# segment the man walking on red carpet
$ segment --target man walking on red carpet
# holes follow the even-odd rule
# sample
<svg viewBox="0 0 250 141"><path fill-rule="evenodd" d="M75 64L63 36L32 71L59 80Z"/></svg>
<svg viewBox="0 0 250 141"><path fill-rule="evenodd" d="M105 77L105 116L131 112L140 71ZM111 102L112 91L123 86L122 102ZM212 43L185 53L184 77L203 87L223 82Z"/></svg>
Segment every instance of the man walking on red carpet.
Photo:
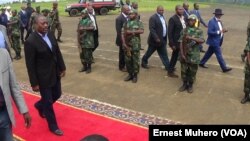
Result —
<svg viewBox="0 0 250 141"><path fill-rule="evenodd" d="M25 121L25 125L28 129L29 128L31 124L31 118L27 107L19 86L16 80L12 65L12 61L7 50L4 48L0 48L0 100L0 141L13 141L12 129L12 125L14 125L15 124L14 115L12 107L12 98L19 111L23 116ZM4 44L1 41L3 40L0 36L0 46Z"/></svg>
<svg viewBox="0 0 250 141"><path fill-rule="evenodd" d="M36 27L35 31L30 35L26 41L24 46L26 65L31 85L33 91L38 92L40 91L41 97L39 101L35 103L35 108L38 110L39 114L42 118L46 118L48 125L50 131L56 135L61 136L64 134L58 127L53 107L53 103L60 98L62 92L61 89L61 77L64 77L66 69L63 58L61 53L56 39L53 33L48 32L48 22L47 18L42 15L35 16L35 27Z"/></svg>

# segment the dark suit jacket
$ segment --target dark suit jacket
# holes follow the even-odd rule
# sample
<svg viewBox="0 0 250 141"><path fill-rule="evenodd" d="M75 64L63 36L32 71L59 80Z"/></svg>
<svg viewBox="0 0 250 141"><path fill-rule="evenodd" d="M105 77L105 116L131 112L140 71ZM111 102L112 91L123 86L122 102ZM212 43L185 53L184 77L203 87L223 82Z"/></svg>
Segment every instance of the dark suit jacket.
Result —
<svg viewBox="0 0 250 141"><path fill-rule="evenodd" d="M31 86L35 86L38 85L42 88L47 88L51 87L55 85L58 78L59 78L60 72L64 71L66 69L63 58L56 40L53 34L52 33L48 33L48 38L49 38L52 45L52 51L47 44L37 32L33 32L28 38L25 43L24 47L26 64L27 69Z"/></svg>
<svg viewBox="0 0 250 141"><path fill-rule="evenodd" d="M165 20L166 26L165 24L166 28L166 35L164 38L163 35L163 28L162 23L158 15L156 14L155 14L151 16L149 20L149 28L150 32L148 38L148 44L151 45L155 46L156 45L162 45L156 42L157 39L161 39L160 40L162 44L164 39L166 42L167 38L167 34L168 30L167 32L168 29L167 27L167 23Z"/></svg>
<svg viewBox="0 0 250 141"><path fill-rule="evenodd" d="M124 23L128 21L127 20L123 15L124 14L120 14L116 19L116 30L117 34L116 39L116 45L118 46L122 46L121 31Z"/></svg>
<svg viewBox="0 0 250 141"><path fill-rule="evenodd" d="M220 33L219 35L217 31L221 30L220 29L218 23L218 22L215 17L211 19L208 24L208 29L207 34L208 32L208 37L206 43L211 46L221 46L223 41L223 35L222 38ZM223 24L222 27L223 29Z"/></svg>
<svg viewBox="0 0 250 141"><path fill-rule="evenodd" d="M93 34L94 36L94 47L97 48L99 44L99 33L98 26L97 22L96 17L97 16L93 15L95 21L96 27L96 31L95 29Z"/></svg>
<svg viewBox="0 0 250 141"><path fill-rule="evenodd" d="M178 16L176 14L169 19L168 27L169 25L168 32L169 45L170 47L174 46L178 47L179 46L179 42L178 41L180 37L180 34L182 30L183 29L182 24Z"/></svg>
<svg viewBox="0 0 250 141"><path fill-rule="evenodd" d="M28 25L28 21L29 21L27 13L24 14L21 10L19 13L20 19L22 25L19 26L21 26L25 25L26 27Z"/></svg>
<svg viewBox="0 0 250 141"><path fill-rule="evenodd" d="M199 26L201 22L204 26L208 26L207 25L201 16L200 12L201 11L197 10L193 9L195 10L190 11L190 14L195 14L197 17L199 22Z"/></svg>

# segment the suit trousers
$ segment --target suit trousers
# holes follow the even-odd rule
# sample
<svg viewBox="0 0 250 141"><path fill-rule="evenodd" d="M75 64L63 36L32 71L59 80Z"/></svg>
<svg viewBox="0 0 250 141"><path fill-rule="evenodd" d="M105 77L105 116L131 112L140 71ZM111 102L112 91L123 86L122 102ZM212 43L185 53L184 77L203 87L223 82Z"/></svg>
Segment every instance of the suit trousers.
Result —
<svg viewBox="0 0 250 141"><path fill-rule="evenodd" d="M176 49L172 51L172 57L171 55L170 65L169 72L173 72L175 67L178 60L180 50L179 46L176 46Z"/></svg>
<svg viewBox="0 0 250 141"><path fill-rule="evenodd" d="M215 53L217 60L219 63L222 70L225 70L227 68L226 65L225 61L224 60L222 55L221 48L220 46L209 46L209 47L205 54L203 58L201 59L200 64L204 65L209 59L213 54L214 53Z"/></svg>
<svg viewBox="0 0 250 141"><path fill-rule="evenodd" d="M93 32L94 44L94 48L92 49L93 53L99 45L99 42L98 37L99 39L98 34L98 30L96 30Z"/></svg>
<svg viewBox="0 0 250 141"><path fill-rule="evenodd" d="M169 68L169 61L167 52L166 47L166 41L164 41L161 46L155 46L151 44L152 45L149 45L147 50L142 59L142 64L148 64L148 60L155 51L157 51L158 54L162 62L165 67L166 70L170 69Z"/></svg>
<svg viewBox="0 0 250 141"><path fill-rule="evenodd" d="M1 106L0 113L0 141L13 141L12 127L11 123L7 110L6 106L2 107Z"/></svg>
<svg viewBox="0 0 250 141"><path fill-rule="evenodd" d="M58 79L55 85L49 88L40 88L41 99L37 102L38 107L41 109L42 109L44 115L45 115L48 125L49 129L52 131L58 129L57 121L56 120L55 113L53 107L53 103L55 103L60 97L62 92L61 89L61 84L60 79Z"/></svg>
<svg viewBox="0 0 250 141"><path fill-rule="evenodd" d="M125 53L123 47L124 46L119 46L119 69L121 69L125 68Z"/></svg>
<svg viewBox="0 0 250 141"><path fill-rule="evenodd" d="M21 41L24 42L24 30L26 30L26 32L28 32L28 25L24 26L26 27L20 26L21 36ZM26 33L26 34L27 34L27 33Z"/></svg>

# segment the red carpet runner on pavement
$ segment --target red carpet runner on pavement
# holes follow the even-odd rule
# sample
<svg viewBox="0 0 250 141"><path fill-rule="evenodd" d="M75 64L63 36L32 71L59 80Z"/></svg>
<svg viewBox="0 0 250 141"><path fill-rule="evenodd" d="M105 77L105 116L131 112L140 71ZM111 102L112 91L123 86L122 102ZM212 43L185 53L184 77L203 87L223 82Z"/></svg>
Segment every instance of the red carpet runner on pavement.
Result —
<svg viewBox="0 0 250 141"><path fill-rule="evenodd" d="M91 134L98 134L102 135L106 137L111 141L148 141L148 130L147 128L125 122L112 118L106 117L102 115L87 111L83 109L76 108L72 106L61 103L54 104L54 107L59 127L64 131L64 136L57 136L51 133L48 128L46 120L39 117L37 110L34 107L34 103L41 98L28 92L23 92L27 104L29 108L32 119L32 124L31 128L27 129L24 127L24 123L23 116L19 114L14 106L15 111L16 125L13 129L15 137L19 140L24 141L79 141L84 137Z"/></svg>

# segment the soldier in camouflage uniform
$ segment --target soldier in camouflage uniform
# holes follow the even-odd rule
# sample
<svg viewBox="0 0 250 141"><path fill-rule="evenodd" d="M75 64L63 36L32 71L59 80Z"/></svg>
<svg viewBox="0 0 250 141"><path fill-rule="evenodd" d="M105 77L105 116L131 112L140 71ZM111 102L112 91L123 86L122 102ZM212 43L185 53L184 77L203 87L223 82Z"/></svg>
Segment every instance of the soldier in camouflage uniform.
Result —
<svg viewBox="0 0 250 141"><path fill-rule="evenodd" d="M29 25L27 35L26 39L27 38L28 38L29 35L34 31L35 31L35 29L34 24L35 26L34 21L35 23L35 17L40 14L40 6L38 6L35 8L36 10L32 12L34 13L32 13L30 18L29 21Z"/></svg>
<svg viewBox="0 0 250 141"><path fill-rule="evenodd" d="M144 28L142 22L137 19L137 11L133 9L129 13L129 20L125 23L124 24L122 30L122 39L125 55L125 62L127 70L129 74L124 80L125 81L133 80L131 81L134 83L138 82L137 81L137 75L139 72L140 53L140 48L141 44L140 35L141 34L144 32Z"/></svg>
<svg viewBox="0 0 250 141"><path fill-rule="evenodd" d="M21 59L21 47L20 36L21 34L19 26L20 24L20 20L18 15L17 14L17 10L13 10L12 13L12 17L11 17L9 22L8 23L8 28L10 28L11 32L10 36L12 44L12 48L14 49L16 56L13 58L17 60Z"/></svg>
<svg viewBox="0 0 250 141"><path fill-rule="evenodd" d="M79 22L77 31L78 33L78 39L80 55L81 63L83 64L83 68L78 72L82 72L86 71L86 73L90 73L91 71L91 65L93 61L92 49L94 48L94 37L93 39L94 26L92 20L89 18L87 9L86 9L82 11L81 10L82 18Z"/></svg>
<svg viewBox="0 0 250 141"><path fill-rule="evenodd" d="M245 50L243 50L243 53L241 55L242 62L245 62L245 59L247 55L247 51ZM250 33L250 21L248 22L247 33L247 38L248 36L247 41L248 42L249 41Z"/></svg>
<svg viewBox="0 0 250 141"><path fill-rule="evenodd" d="M248 31L247 42L246 46L244 50L246 55L246 59L247 57L245 64L245 68L244 73L245 71L244 87L244 91L245 95L243 99L241 101L242 104L244 104L248 101L250 101L250 95L249 97L250 91L250 26L249 28L250 24L249 23L248 29L247 29Z"/></svg>
<svg viewBox="0 0 250 141"><path fill-rule="evenodd" d="M58 8L58 4L57 2L53 2L53 8L50 14L51 22L50 26L50 30L55 36L55 32L56 28L58 32L57 36L57 40L58 42L62 42L62 40L60 38L62 34L62 29L61 24L59 18L59 12L57 8Z"/></svg>
<svg viewBox="0 0 250 141"><path fill-rule="evenodd" d="M45 16L48 22L48 26L49 24L48 29L50 29L51 21L51 19L49 15L50 11L49 9L44 9L42 10L43 16Z"/></svg>
<svg viewBox="0 0 250 141"><path fill-rule="evenodd" d="M205 41L203 37L203 31L197 27L195 27L195 23L197 19L197 17L193 14L188 17L188 23L187 28L183 29L179 40L180 44L180 49L181 57L180 55L181 69L181 75L183 82L183 84L179 89L180 92L187 90L189 94L193 92L193 84L196 78L196 74L198 69L198 66L200 62L200 51L199 46Z"/></svg>

